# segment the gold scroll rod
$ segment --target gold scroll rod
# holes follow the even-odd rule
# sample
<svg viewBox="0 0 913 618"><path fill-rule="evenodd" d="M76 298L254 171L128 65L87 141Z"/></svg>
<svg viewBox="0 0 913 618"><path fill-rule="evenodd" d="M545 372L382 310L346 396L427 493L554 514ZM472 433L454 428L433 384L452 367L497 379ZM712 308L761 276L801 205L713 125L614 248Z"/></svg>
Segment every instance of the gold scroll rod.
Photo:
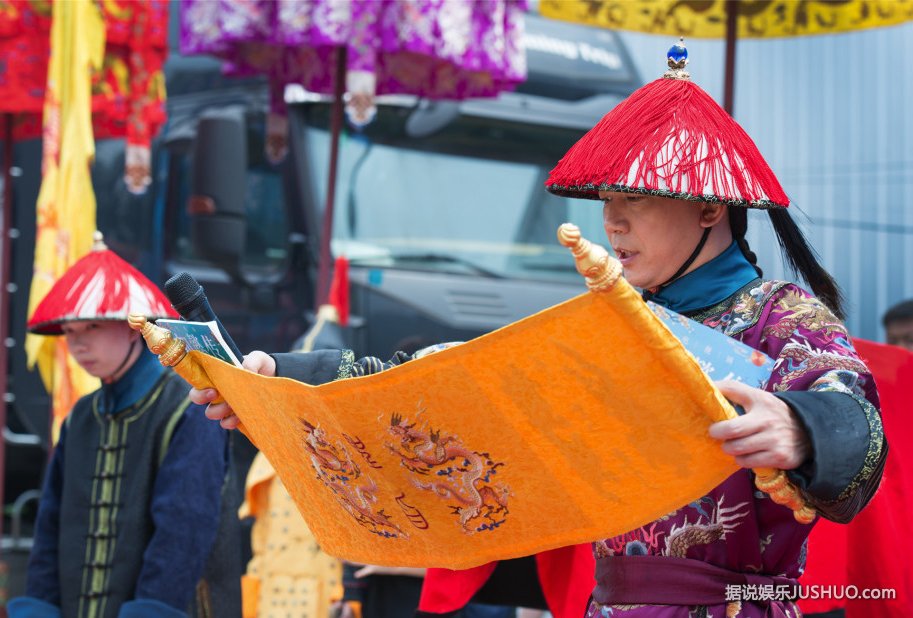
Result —
<svg viewBox="0 0 913 618"><path fill-rule="evenodd" d="M582 237L580 230L575 224L565 223L558 227L557 235L560 243L571 250L579 273L584 276L588 288L594 292L606 292L612 289L622 275L622 268L620 262L609 254L605 248ZM816 510L805 501L798 489L790 483L784 471L773 468L754 468L755 486L761 491L767 493L774 502L792 509L794 517L799 523L810 524L816 516ZM736 418L737 414L734 408L730 405L727 412L730 418Z"/></svg>

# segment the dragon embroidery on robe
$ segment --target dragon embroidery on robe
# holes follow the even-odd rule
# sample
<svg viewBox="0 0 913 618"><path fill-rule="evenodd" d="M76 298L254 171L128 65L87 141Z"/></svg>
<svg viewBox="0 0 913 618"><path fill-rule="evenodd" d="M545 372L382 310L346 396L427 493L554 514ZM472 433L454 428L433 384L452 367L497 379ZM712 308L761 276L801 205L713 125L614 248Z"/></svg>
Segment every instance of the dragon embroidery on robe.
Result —
<svg viewBox="0 0 913 618"><path fill-rule="evenodd" d="M683 558L687 557L687 552L692 546L706 545L723 539L740 524L739 520L747 515L749 510L741 510L749 505L746 501L731 507L723 507L724 498L722 495L717 502L709 521L702 522L699 515L693 523L689 523L686 517L680 526L673 523L665 540L665 548L662 555Z"/></svg>
<svg viewBox="0 0 913 618"><path fill-rule="evenodd" d="M749 514L747 501L730 507L724 506L724 495L715 500L708 495L688 506L699 512L694 522L690 523L687 516L678 524L673 523L665 530L657 530L661 522L654 522L649 528L645 527L613 538L594 543L594 553L597 559L617 555L661 555L686 559L689 548L709 544L725 539L727 535L740 525L740 520ZM616 610L621 612L645 606L640 604L619 604L610 606L601 606L603 616L612 616ZM726 618L737 616L742 604L737 601L726 603ZM703 508L706 501L712 502L714 509L708 514ZM677 511L669 516L677 519Z"/></svg>
<svg viewBox="0 0 913 618"><path fill-rule="evenodd" d="M808 342L790 343L783 347L776 363L774 371L780 378L778 383L774 386L774 390L781 391L788 390L791 383L803 379L808 373L819 373L823 370L831 369L816 381L816 387L819 383L828 382L835 383L840 372L850 372L851 377L867 371L864 363L854 357L844 356L815 348ZM847 385L843 385L844 389L849 390ZM851 381L855 382L855 376Z"/></svg>
<svg viewBox="0 0 913 618"><path fill-rule="evenodd" d="M488 453L481 453L467 448L456 436L445 434L414 422L410 422L399 414L393 413L388 430L393 441L386 444L387 448L400 458L401 464L414 474L413 483L420 489L432 492L441 498L451 501L450 508L464 531L470 534L495 529L507 520L509 489L503 485L494 485L492 478L504 464L492 460Z"/></svg>
<svg viewBox="0 0 913 618"><path fill-rule="evenodd" d="M840 336L847 337L847 331L830 309L817 299L804 296L797 290L789 290L773 304L772 310L782 314L779 320L764 327L763 331L764 335L777 337L781 339L789 338L800 325L807 330L818 331L828 337Z"/></svg>

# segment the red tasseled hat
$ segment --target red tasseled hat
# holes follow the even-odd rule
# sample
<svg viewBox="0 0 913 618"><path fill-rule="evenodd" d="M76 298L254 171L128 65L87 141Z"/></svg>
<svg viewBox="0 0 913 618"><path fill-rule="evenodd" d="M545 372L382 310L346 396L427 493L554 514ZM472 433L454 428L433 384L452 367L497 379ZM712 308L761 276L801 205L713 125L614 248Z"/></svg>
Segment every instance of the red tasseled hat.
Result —
<svg viewBox="0 0 913 618"><path fill-rule="evenodd" d="M45 335L62 335L61 325L66 322L80 320L126 320L130 313L142 314L150 319L179 317L161 291L144 275L107 248L102 239L101 233L96 232L94 245L91 251L73 264L55 284L35 309L27 327L30 332Z"/></svg>
<svg viewBox="0 0 913 618"><path fill-rule="evenodd" d="M790 203L774 174L747 133L703 90L691 81L684 69L688 56L682 42L670 48L668 61L670 68L663 77L640 88L612 110L571 148L551 172L545 186L553 194L597 200L599 190L652 194L675 198L713 202L756 208L785 208Z"/></svg>

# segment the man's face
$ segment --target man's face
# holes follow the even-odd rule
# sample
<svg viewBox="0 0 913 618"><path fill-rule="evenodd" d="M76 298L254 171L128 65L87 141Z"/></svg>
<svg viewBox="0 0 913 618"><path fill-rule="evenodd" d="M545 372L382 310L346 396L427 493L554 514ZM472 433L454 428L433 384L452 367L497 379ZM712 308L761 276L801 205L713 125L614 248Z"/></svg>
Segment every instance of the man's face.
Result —
<svg viewBox="0 0 913 618"><path fill-rule="evenodd" d="M897 320L886 325L886 335L888 344L901 347L913 352L913 319L908 319L904 320Z"/></svg>
<svg viewBox="0 0 913 618"><path fill-rule="evenodd" d="M647 195L600 191L599 196L603 203L603 216L606 235L624 270L624 276L632 285L645 289L653 288L666 283L685 262L698 244L704 230L701 224L702 207L699 203L688 201ZM696 260L689 268L689 273L707 260Z"/></svg>

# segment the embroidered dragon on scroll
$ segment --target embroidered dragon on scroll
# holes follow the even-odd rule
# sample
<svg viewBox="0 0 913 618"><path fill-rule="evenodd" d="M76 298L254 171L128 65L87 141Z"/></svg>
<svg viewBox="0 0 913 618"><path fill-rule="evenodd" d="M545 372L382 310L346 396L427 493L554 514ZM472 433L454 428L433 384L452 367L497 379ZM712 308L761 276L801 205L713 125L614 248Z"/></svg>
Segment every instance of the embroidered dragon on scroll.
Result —
<svg viewBox="0 0 913 618"><path fill-rule="evenodd" d="M327 487L331 490L339 503L361 525L367 528L373 533L386 538L408 538L408 534L395 524L382 508L376 508L378 487L373 479L363 473L340 440L333 443L325 430L302 419L301 423L305 433L304 445L308 452L317 477Z"/></svg>
<svg viewBox="0 0 913 618"><path fill-rule="evenodd" d="M387 448L400 458L401 465L414 474L413 483L420 489L432 492L441 498L453 502L449 505L464 531L471 534L495 529L507 520L509 489L506 485L493 483L492 479L505 464L501 462L495 462L488 453L471 450L456 436L432 429L419 421L411 422L400 414L392 413L388 430L393 441L386 444Z"/></svg>

